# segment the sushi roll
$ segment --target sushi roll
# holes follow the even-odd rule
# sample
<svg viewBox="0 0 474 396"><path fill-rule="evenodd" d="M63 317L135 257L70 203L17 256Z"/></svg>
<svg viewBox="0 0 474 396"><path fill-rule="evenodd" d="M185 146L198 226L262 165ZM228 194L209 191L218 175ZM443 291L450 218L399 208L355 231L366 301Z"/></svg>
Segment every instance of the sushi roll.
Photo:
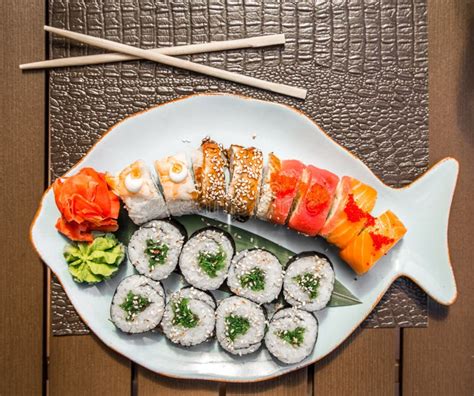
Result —
<svg viewBox="0 0 474 396"><path fill-rule="evenodd" d="M245 297L259 304L269 303L277 298L281 290L283 282L283 272L282 267L277 257L268 251L259 249L243 250L237 254L232 261L229 271L227 283L232 292L240 296Z"/></svg>
<svg viewBox="0 0 474 396"><path fill-rule="evenodd" d="M216 304L213 298L208 294L188 286L172 294L166 306L161 325L164 333L168 339L174 343L184 346L193 346L206 341L213 335L215 324L215 312Z"/></svg>
<svg viewBox="0 0 474 396"><path fill-rule="evenodd" d="M109 174L106 175L107 182L111 188L122 200L128 212L129 217L135 224L140 225L153 219L159 219L168 217L169 213L164 199L144 161L138 160L125 168L116 176Z"/></svg>
<svg viewBox="0 0 474 396"><path fill-rule="evenodd" d="M136 231L135 231L130 240L128 247L128 258L138 272L155 280L161 280L167 278L172 271L174 271L178 263L180 253L186 238L186 232L183 227L168 221L154 220L145 224Z"/></svg>
<svg viewBox="0 0 474 396"><path fill-rule="evenodd" d="M216 335L219 343L223 349L232 354L240 356L254 352L260 348L265 332L265 316L262 308L249 300L241 297L233 296L221 301L216 311Z"/></svg>
<svg viewBox="0 0 474 396"><path fill-rule="evenodd" d="M195 187L194 180L191 168L191 164L183 152L173 156L169 156L155 162L155 170L158 175L168 209L172 216L180 216L197 212L198 206L198 192Z"/></svg>
<svg viewBox="0 0 474 396"><path fill-rule="evenodd" d="M365 273L399 241L405 234L407 230L403 224L394 213L388 210L374 220L372 225L369 225L342 250L340 252L340 256L357 274L361 275Z"/></svg>
<svg viewBox="0 0 474 396"><path fill-rule="evenodd" d="M293 210L288 223L289 227L295 230L310 236L316 236L323 227L332 204L336 188L338 184L339 178L331 172L309 165L304 169L295 201Z"/></svg>
<svg viewBox="0 0 474 396"><path fill-rule="evenodd" d="M335 274L332 265L327 257L319 253L313 252L305 252L295 257L289 264L286 270L284 281L284 299L291 305L306 311L316 311L324 308L330 300L334 288Z"/></svg>
<svg viewBox="0 0 474 396"><path fill-rule="evenodd" d="M256 212L263 172L263 155L261 151L253 147L245 148L237 145L233 145L228 149L229 162L229 166L231 178L228 193L228 205L227 209L230 214L236 217L245 218L251 217Z"/></svg>
<svg viewBox="0 0 474 396"><path fill-rule="evenodd" d="M305 165L297 160L280 160L275 154L270 153L268 157L268 164L266 168L261 190L256 216L263 220L267 220L276 224L285 224L288 218L292 205L294 199L298 191L298 187Z"/></svg>
<svg viewBox="0 0 474 396"><path fill-rule="evenodd" d="M165 294L162 285L158 282L141 275L133 275L123 279L118 286L112 300L110 312L112 322L122 331L128 333L144 333L157 327L161 320L164 312L165 304Z"/></svg>
<svg viewBox="0 0 474 396"><path fill-rule="evenodd" d="M234 243L230 235L224 231L214 227L209 227L200 230L193 234L184 246L179 260L179 264L181 272L188 283L197 288L204 290L214 290L220 287L226 278L230 264L235 251Z"/></svg>
<svg viewBox="0 0 474 396"><path fill-rule="evenodd" d="M195 182L199 195L199 202L202 207L211 210L215 210L226 207L227 197L228 167L228 163L225 150L220 145L208 138L204 138L201 145L192 155L192 159Z"/></svg>
<svg viewBox="0 0 474 396"><path fill-rule="evenodd" d="M265 344L270 353L280 361L287 364L293 364L302 361L312 353L318 334L318 323L315 317L310 313L293 308L287 308L276 312L271 321L265 337Z"/></svg>
<svg viewBox="0 0 474 396"><path fill-rule="evenodd" d="M326 239L329 243L333 244L342 249L361 232L365 225L370 224L373 219L369 213L374 208L377 197L377 191L371 187L354 178L348 176L344 176L337 187L333 204L325 224L319 234Z"/></svg>

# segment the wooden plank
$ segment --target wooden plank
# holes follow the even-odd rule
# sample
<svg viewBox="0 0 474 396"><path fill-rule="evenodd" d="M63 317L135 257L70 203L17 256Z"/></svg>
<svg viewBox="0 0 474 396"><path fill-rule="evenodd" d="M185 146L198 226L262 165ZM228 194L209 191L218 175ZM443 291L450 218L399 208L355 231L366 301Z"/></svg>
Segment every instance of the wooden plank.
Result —
<svg viewBox="0 0 474 396"><path fill-rule="evenodd" d="M0 311L1 315L0 336L0 377L0 395L24 395L41 394L43 385L43 288L45 269L28 240L28 230L44 187L44 151L45 137L44 100L45 82L43 73L22 73L18 68L19 64L28 60L42 58L44 54L45 43L42 27L45 10L44 0L2 0L0 4L0 35L2 39L0 61L0 135L1 142L0 159L2 170L0 192L1 199L0 212L0 254L2 258L0 268Z"/></svg>
<svg viewBox="0 0 474 396"><path fill-rule="evenodd" d="M308 395L308 371L307 367L302 369L268 381L246 384L227 384L226 396L252 395L256 394L261 395L284 396L293 396Z"/></svg>
<svg viewBox="0 0 474 396"><path fill-rule="evenodd" d="M49 372L49 394L53 396L58 395L99 395L103 396L130 395L132 390L130 364L128 360L107 347L94 336L53 336L50 341Z"/></svg>
<svg viewBox="0 0 474 396"><path fill-rule="evenodd" d="M314 395L332 395L332 394L357 396L380 395L394 395L398 387L397 353L398 349L399 329L359 329L334 352L321 361L315 364L314 373Z"/></svg>
<svg viewBox="0 0 474 396"><path fill-rule="evenodd" d="M460 176L451 212L449 234L450 252L458 287L458 300L451 308L441 307L431 300L429 305L430 319L428 329L403 329L403 392L408 395L416 394L451 395L472 395L474 391L474 339L473 335L474 317L472 309L474 302L474 273L472 269L472 258L474 254L474 245L468 235L472 235L473 203L474 188L472 175L474 171L473 151L474 143L474 2L464 0L429 0L428 5L429 64L430 72L429 84L430 104L430 156L432 164L449 154L460 161Z"/></svg>
<svg viewBox="0 0 474 396"><path fill-rule="evenodd" d="M186 380L174 379L158 375L140 366L137 366L137 376L136 385L137 395L142 396L152 395L167 396L187 396L202 396L219 395L219 383L204 381Z"/></svg>

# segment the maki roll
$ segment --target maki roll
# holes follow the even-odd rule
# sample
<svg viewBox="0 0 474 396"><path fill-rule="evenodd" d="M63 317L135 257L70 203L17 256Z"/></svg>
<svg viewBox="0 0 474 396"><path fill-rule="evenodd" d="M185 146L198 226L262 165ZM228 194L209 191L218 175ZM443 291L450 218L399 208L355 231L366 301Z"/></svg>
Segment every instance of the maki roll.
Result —
<svg viewBox="0 0 474 396"><path fill-rule="evenodd" d="M136 231L135 231L130 240L128 247L128 256L130 261L139 273L149 277L155 280L161 280L167 278L171 272L175 269L178 263L180 253L186 238L186 231L182 228L168 221L154 220L145 224Z"/></svg>
<svg viewBox="0 0 474 396"><path fill-rule="evenodd" d="M234 355L244 355L254 352L260 348L265 331L265 316L262 308L256 304L242 297L232 296L221 301L216 311L216 334L218 341L222 348Z"/></svg>
<svg viewBox="0 0 474 396"><path fill-rule="evenodd" d="M295 200L294 208L289 220L288 225L292 229L310 236L316 236L323 227L332 204L335 192L339 179L336 175L326 170L309 165L304 169Z"/></svg>
<svg viewBox="0 0 474 396"><path fill-rule="evenodd" d="M271 354L283 363L290 364L298 363L310 355L314 348L316 342L318 331L318 323L315 317L310 313L293 308L285 308L274 314L265 337L265 345Z"/></svg>
<svg viewBox="0 0 474 396"><path fill-rule="evenodd" d="M112 322L122 331L128 333L142 333L153 329L158 326L162 318L165 306L165 294L162 285L158 282L141 275L133 275L123 279L118 286L112 301L110 313Z"/></svg>
<svg viewBox="0 0 474 396"><path fill-rule="evenodd" d="M212 296L206 293L188 286L172 294L166 306L163 318L161 325L164 333L168 339L174 343L184 346L191 346L199 344L207 340L213 335L215 324L215 312L216 304Z"/></svg>
<svg viewBox="0 0 474 396"><path fill-rule="evenodd" d="M259 249L243 250L237 254L232 261L229 271L227 283L232 292L240 296L245 297L259 304L269 303L277 298L281 290L283 282L283 272L282 267L277 257L268 251Z"/></svg>
<svg viewBox="0 0 474 396"><path fill-rule="evenodd" d="M235 251L234 243L230 235L224 231L213 227L209 227L200 230L193 234L184 246L179 260L179 264L181 272L188 283L197 288L204 290L214 290L220 287L226 278L229 266Z"/></svg>
<svg viewBox="0 0 474 396"><path fill-rule="evenodd" d="M256 215L263 220L267 220L276 224L285 224L288 218L292 205L294 199L298 191L298 187L305 165L297 160L280 160L275 154L270 153L268 157L268 164L266 168Z"/></svg>
<svg viewBox="0 0 474 396"><path fill-rule="evenodd" d="M377 197L377 191L369 186L352 177L344 176L341 180L336 190L334 202L324 226L319 234L329 242L342 249L353 239L359 234L366 225L371 223L373 219L369 213L375 205Z"/></svg>
<svg viewBox="0 0 474 396"><path fill-rule="evenodd" d="M160 182L169 212L173 216L179 216L196 212L198 208L198 192L195 187L193 176L191 169L191 165L184 153L180 153L176 155L171 156L155 161L155 169L159 177Z"/></svg>
<svg viewBox="0 0 474 396"><path fill-rule="evenodd" d="M125 168L116 176L108 174L106 176L107 182L113 191L122 199L131 219L135 224L140 225L153 219L169 217L169 213L165 201L144 161L138 160Z"/></svg>
<svg viewBox="0 0 474 396"><path fill-rule="evenodd" d="M344 248L340 253L340 257L351 266L351 267L357 274L361 275L365 273L399 241L405 234L407 230L404 225L392 211L388 210L373 221L373 224L367 227Z"/></svg>
<svg viewBox="0 0 474 396"><path fill-rule="evenodd" d="M205 138L200 146L192 155L193 168L196 186L199 193L199 202L201 206L209 210L215 210L226 207L227 197L227 191L228 163L225 151L221 146L209 138Z"/></svg>
<svg viewBox="0 0 474 396"><path fill-rule="evenodd" d="M306 311L316 311L324 308L328 303L331 297L334 287L335 275L332 265L327 257L319 253L313 252L305 252L295 257L289 264L286 270L284 281L284 299L291 305Z"/></svg>
<svg viewBox="0 0 474 396"><path fill-rule="evenodd" d="M262 152L254 147L246 148L236 145L232 145L229 149L229 166L231 177L228 194L228 210L230 214L237 217L246 218L253 216L256 212L263 172L264 161Z"/></svg>

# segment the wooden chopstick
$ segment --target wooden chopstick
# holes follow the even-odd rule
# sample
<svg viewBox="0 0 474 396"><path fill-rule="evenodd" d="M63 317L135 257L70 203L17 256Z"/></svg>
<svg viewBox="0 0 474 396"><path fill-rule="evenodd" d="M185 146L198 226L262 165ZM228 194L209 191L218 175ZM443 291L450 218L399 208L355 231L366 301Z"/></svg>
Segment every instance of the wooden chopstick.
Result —
<svg viewBox="0 0 474 396"><path fill-rule="evenodd" d="M185 45L173 47L166 47L148 50L149 52L173 56L186 55L246 48L255 48L276 45L280 45L285 43L285 34L276 34L274 35L260 36L242 39L197 44ZM20 69L25 70L59 67L80 66L140 59L138 57L119 53L104 54L72 57L66 58L35 62L19 65Z"/></svg>
<svg viewBox="0 0 474 396"><path fill-rule="evenodd" d="M47 26L43 28L49 32L53 33L87 44L112 51L119 52L133 56L154 61L166 65L234 82L302 99L305 99L307 93L306 89L271 82L219 69L158 53L152 53L146 50L104 39L90 36L83 34Z"/></svg>

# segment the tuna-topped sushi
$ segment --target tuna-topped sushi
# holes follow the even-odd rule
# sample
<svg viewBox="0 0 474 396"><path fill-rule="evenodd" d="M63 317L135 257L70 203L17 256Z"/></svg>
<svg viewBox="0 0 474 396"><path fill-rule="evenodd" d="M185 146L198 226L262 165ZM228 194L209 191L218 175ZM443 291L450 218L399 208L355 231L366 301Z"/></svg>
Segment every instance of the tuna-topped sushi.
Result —
<svg viewBox="0 0 474 396"><path fill-rule="evenodd" d="M337 186L339 178L331 172L309 165L304 169L295 200L293 213L291 215L288 224L290 228L310 236L316 236L323 226L326 220L333 201L335 190Z"/></svg>
<svg viewBox="0 0 474 396"><path fill-rule="evenodd" d="M207 340L213 335L215 324L215 312L216 304L212 296L206 293L188 286L176 292L171 295L165 310L161 325L164 333L171 342L185 346L191 346L199 344Z"/></svg>
<svg viewBox="0 0 474 396"><path fill-rule="evenodd" d="M266 168L256 215L260 219L269 221L278 224L285 224L288 218L292 205L294 199L298 191L299 184L305 165L297 160L280 160L275 154L270 153L268 157L268 164Z"/></svg>
<svg viewBox="0 0 474 396"><path fill-rule="evenodd" d="M154 281L142 275L133 275L123 279L118 286L113 298L110 311L111 319L117 328L127 333L142 333L153 329L158 326L162 318L165 306L165 294L160 282Z"/></svg>
<svg viewBox="0 0 474 396"><path fill-rule="evenodd" d="M330 300L333 291L335 279L335 274L332 265L327 257L319 253L313 252L304 252L294 258L289 264L286 270L284 281L284 299L291 305L307 311L316 311L325 307Z"/></svg>
<svg viewBox="0 0 474 396"><path fill-rule="evenodd" d="M199 202L202 207L209 210L215 210L225 208L227 200L228 164L225 150L219 144L206 137L199 148L192 153L193 168L196 186L199 193Z"/></svg>
<svg viewBox="0 0 474 396"><path fill-rule="evenodd" d="M254 147L246 148L236 145L232 145L229 149L229 166L231 177L228 193L228 210L230 214L237 217L246 219L254 215L256 211L259 197L264 164L262 152Z"/></svg>
<svg viewBox="0 0 474 396"><path fill-rule="evenodd" d="M318 324L316 318L310 313L292 308L287 308L276 312L271 321L265 337L265 344L271 354L283 363L290 364L298 363L310 355L314 348L316 342L318 331Z"/></svg>
<svg viewBox="0 0 474 396"><path fill-rule="evenodd" d="M191 169L191 164L183 152L173 156L169 156L155 162L155 169L158 175L168 209L171 215L175 216L179 216L196 212L198 208L198 192L195 187L193 176Z"/></svg>
<svg viewBox="0 0 474 396"><path fill-rule="evenodd" d="M268 251L260 249L243 250L237 254L232 261L229 271L227 283L232 292L240 296L245 297L259 304L269 303L277 298L281 290L283 282L283 274L282 267L277 257Z"/></svg>
<svg viewBox="0 0 474 396"><path fill-rule="evenodd" d="M131 219L135 224L140 225L153 219L169 217L169 213L164 199L144 161L139 160L133 163L124 169L116 176L106 174L107 182L112 189L123 201Z"/></svg>
<svg viewBox="0 0 474 396"><path fill-rule="evenodd" d="M130 261L134 266L138 272L155 280L161 280L167 278L172 271L176 268L181 250L186 239L186 232L184 228L178 224L167 221L158 220L154 220L145 224L136 231L135 231L130 240L128 247L128 256Z"/></svg>
<svg viewBox="0 0 474 396"><path fill-rule="evenodd" d="M369 214L375 205L377 197L377 191L369 186L352 177L344 176L339 183L337 187L333 204L325 224L319 234L329 242L342 249L348 245L350 241L356 237L366 225L373 222L373 217Z"/></svg>
<svg viewBox="0 0 474 396"><path fill-rule="evenodd" d="M229 266L235 251L234 243L232 237L224 231L218 228L213 227L209 227L200 230L193 234L184 246L179 261L180 270L188 283L197 288L204 290L214 290L220 287L226 278Z"/></svg>
<svg viewBox="0 0 474 396"><path fill-rule="evenodd" d="M244 355L254 352L260 348L265 331L265 316L262 308L256 304L242 297L232 296L221 301L216 311L216 333L218 341L222 348L234 355Z"/></svg>

